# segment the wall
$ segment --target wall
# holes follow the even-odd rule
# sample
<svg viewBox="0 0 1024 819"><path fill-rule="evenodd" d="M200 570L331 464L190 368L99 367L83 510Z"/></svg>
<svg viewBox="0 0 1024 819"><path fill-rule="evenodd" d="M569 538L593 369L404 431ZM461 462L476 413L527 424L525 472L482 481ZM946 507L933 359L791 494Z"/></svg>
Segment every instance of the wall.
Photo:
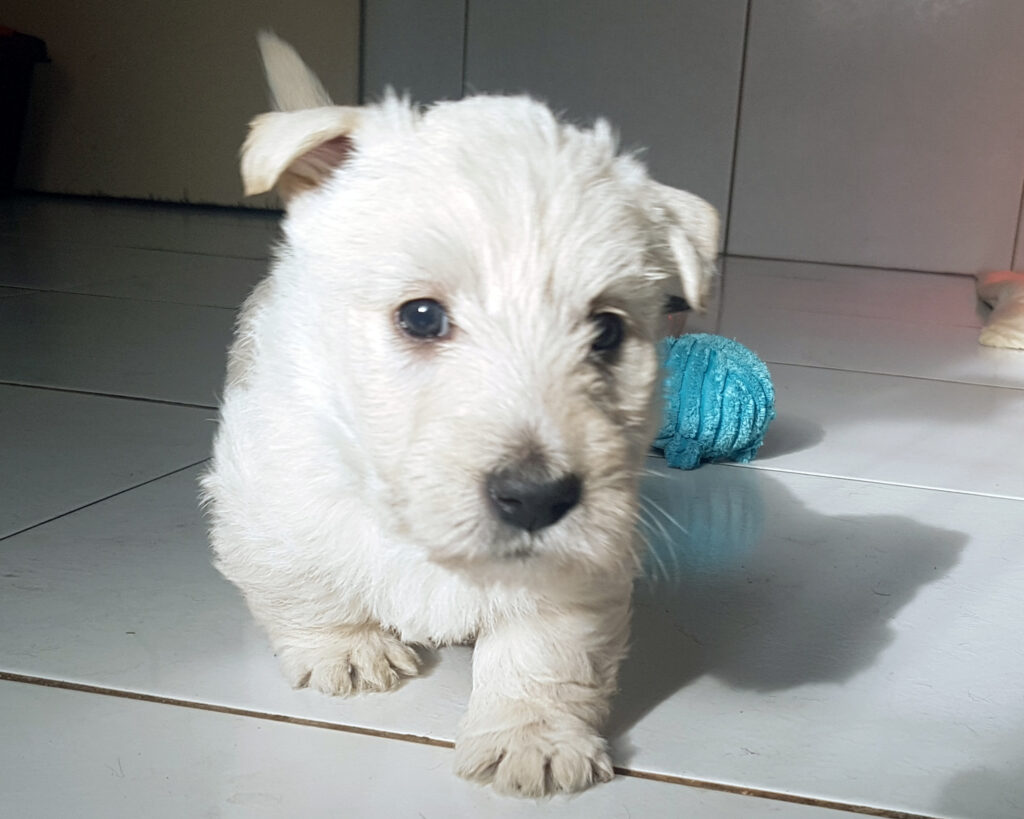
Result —
<svg viewBox="0 0 1024 819"><path fill-rule="evenodd" d="M727 217L726 251L738 255L964 273L1024 264L1024 248L1018 246L1024 155L1024 3L1008 0L679 0L557 0L366 0L365 87L371 93L389 83L412 90L420 100L457 96L463 91L528 91L546 98L577 120L610 114L628 145L645 144L651 170L664 181L689 188L713 201Z"/></svg>
<svg viewBox="0 0 1024 819"><path fill-rule="evenodd" d="M390 86L420 102L459 98L463 95L466 0L366 0L364 7L363 96L366 101L378 98Z"/></svg>
<svg viewBox="0 0 1024 819"><path fill-rule="evenodd" d="M17 180L20 187L43 191L221 204L266 204L266 198L243 202L237 157L249 118L268 107L255 42L255 31L268 26L294 43L316 69L338 102L355 102L358 85L359 0L234 0L163 2L152 0L5 0L1 23L45 39L53 63L36 68L28 126Z"/></svg>

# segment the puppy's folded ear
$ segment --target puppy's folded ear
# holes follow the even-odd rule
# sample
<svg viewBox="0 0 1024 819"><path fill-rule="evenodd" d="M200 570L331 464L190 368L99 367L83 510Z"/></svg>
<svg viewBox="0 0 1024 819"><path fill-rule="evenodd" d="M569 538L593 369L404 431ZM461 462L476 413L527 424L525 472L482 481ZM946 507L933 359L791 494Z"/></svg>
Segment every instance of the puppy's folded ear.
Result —
<svg viewBox="0 0 1024 819"><path fill-rule="evenodd" d="M655 232L655 237L652 249L658 266L666 271L678 273L686 301L694 310L703 310L712 283L718 251L720 221L716 209L698 196L654 182L649 182L649 209Z"/></svg>
<svg viewBox="0 0 1024 819"><path fill-rule="evenodd" d="M275 187L286 202L303 191L319 186L332 171L345 162L353 148L352 135L362 115L362 108L334 106L319 80L290 45L268 30L258 34L258 43L273 107L278 110L256 117L250 124L250 131L241 151L241 171L246 195L264 193Z"/></svg>
<svg viewBox="0 0 1024 819"><path fill-rule="evenodd" d="M319 186L331 172L344 163L353 149L352 136L364 112L356 107L329 106L304 110L272 112L258 116L250 124L250 130L241 152L241 171L246 195L264 193L275 187L286 202L303 191Z"/></svg>

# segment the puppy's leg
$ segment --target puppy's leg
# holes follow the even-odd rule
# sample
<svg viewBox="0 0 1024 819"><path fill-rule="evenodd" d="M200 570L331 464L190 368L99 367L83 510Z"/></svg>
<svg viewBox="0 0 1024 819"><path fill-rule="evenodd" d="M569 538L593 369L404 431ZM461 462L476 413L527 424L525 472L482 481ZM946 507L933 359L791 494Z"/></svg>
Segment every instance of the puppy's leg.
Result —
<svg viewBox="0 0 1024 819"><path fill-rule="evenodd" d="M356 625L338 625L329 627L276 629L271 639L285 675L294 688L309 687L329 695L347 696L358 692L379 692L389 690L397 686L402 676L415 676L418 672L418 659L416 653L394 635L373 622Z"/></svg>
<svg viewBox="0 0 1024 819"><path fill-rule="evenodd" d="M625 652L629 617L629 591L599 608L565 609L508 621L479 636L474 655L474 689L456 741L456 772L465 778L491 783L500 792L529 797L579 790L614 777L606 743L598 731L608 712L619 664Z"/></svg>
<svg viewBox="0 0 1024 819"><path fill-rule="evenodd" d="M251 595L247 595L247 601L256 619L264 626L287 679L296 688L309 687L329 695L346 696L360 692L385 691L395 687L403 676L415 676L418 672L418 658L414 650L370 618L347 623L334 623L324 617L323 612L331 609L282 602L279 598L270 603L265 599L256 602Z"/></svg>

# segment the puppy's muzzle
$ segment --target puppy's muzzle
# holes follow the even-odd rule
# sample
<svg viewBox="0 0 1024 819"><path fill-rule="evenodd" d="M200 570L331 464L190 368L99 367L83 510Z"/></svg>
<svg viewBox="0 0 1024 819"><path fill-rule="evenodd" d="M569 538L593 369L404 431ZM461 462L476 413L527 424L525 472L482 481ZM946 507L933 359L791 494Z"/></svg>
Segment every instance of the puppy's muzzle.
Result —
<svg viewBox="0 0 1024 819"><path fill-rule="evenodd" d="M492 511L503 522L517 528L532 532L548 527L563 518L579 502L582 492L582 482L578 475L570 473L554 478L529 465L503 469L492 473L486 478L486 491Z"/></svg>

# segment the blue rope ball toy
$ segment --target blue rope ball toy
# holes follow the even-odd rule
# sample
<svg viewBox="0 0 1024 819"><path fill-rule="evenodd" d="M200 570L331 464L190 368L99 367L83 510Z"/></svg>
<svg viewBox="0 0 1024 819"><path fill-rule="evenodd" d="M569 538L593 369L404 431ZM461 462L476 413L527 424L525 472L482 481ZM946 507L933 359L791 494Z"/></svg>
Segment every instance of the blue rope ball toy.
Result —
<svg viewBox="0 0 1024 819"><path fill-rule="evenodd" d="M735 341L721 336L706 334L692 334L664 339L658 350L665 369L663 424L654 442L654 447L663 452L669 466L689 470L708 462L725 460L746 463L753 459L762 444L768 426L775 416L774 389L767 366L752 351Z"/></svg>

